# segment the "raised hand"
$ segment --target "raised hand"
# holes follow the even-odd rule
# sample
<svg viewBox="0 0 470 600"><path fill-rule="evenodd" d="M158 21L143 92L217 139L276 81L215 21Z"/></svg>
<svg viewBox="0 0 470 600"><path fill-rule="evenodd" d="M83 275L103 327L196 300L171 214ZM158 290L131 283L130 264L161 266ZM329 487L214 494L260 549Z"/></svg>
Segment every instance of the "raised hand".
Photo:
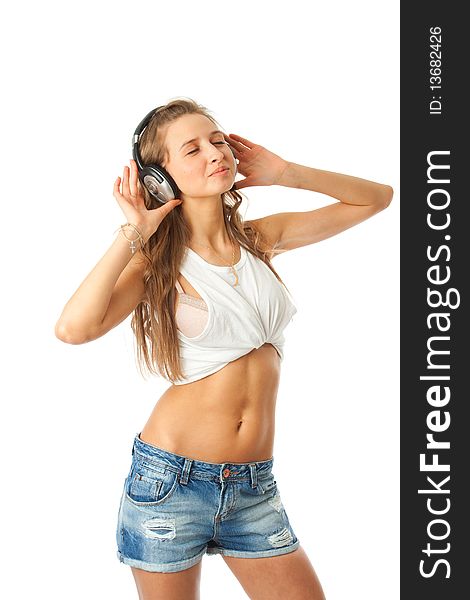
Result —
<svg viewBox="0 0 470 600"><path fill-rule="evenodd" d="M277 155L271 152L262 146L235 134L229 134L228 136L224 134L225 139L230 146L234 149L236 158L239 160L238 171L246 178L235 183L235 188L238 189L251 186L266 186L275 185L279 182L284 171L289 163Z"/></svg>
<svg viewBox="0 0 470 600"><path fill-rule="evenodd" d="M130 170L128 166L124 166L121 191L121 178L119 177L115 180L113 194L116 199L126 218L128 223L132 223L138 227L146 241L158 228L158 227L167 214L177 206L183 202L179 199L170 200L161 207L154 209L147 209L145 205L144 198L138 179L137 165L133 159L130 159Z"/></svg>

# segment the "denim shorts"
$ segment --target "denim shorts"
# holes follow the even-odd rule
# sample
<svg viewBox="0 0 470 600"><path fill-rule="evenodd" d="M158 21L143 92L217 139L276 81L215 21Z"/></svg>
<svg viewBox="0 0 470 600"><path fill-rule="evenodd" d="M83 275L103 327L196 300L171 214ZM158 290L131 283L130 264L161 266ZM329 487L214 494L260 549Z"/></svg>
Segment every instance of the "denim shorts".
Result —
<svg viewBox="0 0 470 600"><path fill-rule="evenodd" d="M196 460L164 450L141 440L138 433L133 442L131 468L125 480L119 508L116 536L118 560L130 566L153 572L177 572L188 568L201 561L204 554L249 558L269 557L288 553L297 549L300 543L291 526L281 500L277 483L272 472L273 460L245 463L213 463Z"/></svg>

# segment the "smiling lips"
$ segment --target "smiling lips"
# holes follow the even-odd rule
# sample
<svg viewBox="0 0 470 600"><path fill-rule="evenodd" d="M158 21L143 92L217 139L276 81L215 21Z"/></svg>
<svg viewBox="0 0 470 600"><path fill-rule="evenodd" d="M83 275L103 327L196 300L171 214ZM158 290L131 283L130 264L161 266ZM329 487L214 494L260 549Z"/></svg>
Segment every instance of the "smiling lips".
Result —
<svg viewBox="0 0 470 600"><path fill-rule="evenodd" d="M229 169L225 167L221 167L215 171L211 174L211 176L216 174L221 173L228 170Z"/></svg>

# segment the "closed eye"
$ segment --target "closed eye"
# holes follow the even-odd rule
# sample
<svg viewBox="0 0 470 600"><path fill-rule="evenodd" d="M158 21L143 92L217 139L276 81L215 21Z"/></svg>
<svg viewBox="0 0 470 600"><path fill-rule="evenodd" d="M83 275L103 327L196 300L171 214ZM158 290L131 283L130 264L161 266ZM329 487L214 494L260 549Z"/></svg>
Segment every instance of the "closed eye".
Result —
<svg viewBox="0 0 470 600"><path fill-rule="evenodd" d="M192 154L196 152L197 152L198 149L197 148L187 153L188 154ZM214 144L226 144L226 142L224 141L220 141L218 142L214 142Z"/></svg>

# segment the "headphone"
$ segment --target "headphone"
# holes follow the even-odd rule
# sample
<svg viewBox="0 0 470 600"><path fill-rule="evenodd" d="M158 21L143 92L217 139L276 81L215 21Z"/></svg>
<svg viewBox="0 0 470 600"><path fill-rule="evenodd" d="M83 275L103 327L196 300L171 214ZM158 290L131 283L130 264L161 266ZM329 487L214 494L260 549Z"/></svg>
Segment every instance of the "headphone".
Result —
<svg viewBox="0 0 470 600"><path fill-rule="evenodd" d="M144 117L135 130L132 140L132 151L133 157L137 165L139 179L143 185L154 198L163 204L173 199L179 198L181 193L176 183L170 174L161 165L153 164L143 165L139 149L139 141L142 133L149 123L154 114L160 109L164 107L164 105L156 108L151 111ZM229 146L234 159L235 169L235 175L237 171L237 164L234 150Z"/></svg>

